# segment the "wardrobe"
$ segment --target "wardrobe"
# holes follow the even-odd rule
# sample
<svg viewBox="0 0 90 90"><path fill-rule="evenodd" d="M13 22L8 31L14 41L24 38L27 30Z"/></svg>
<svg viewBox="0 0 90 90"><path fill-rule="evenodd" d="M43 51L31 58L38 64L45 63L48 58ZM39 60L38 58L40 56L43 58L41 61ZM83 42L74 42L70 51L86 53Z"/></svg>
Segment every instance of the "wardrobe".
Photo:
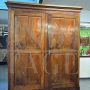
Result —
<svg viewBox="0 0 90 90"><path fill-rule="evenodd" d="M9 16L9 26L8 49L8 53L9 73L9 90L80 90L79 85L79 62L80 54L79 50L80 44L80 12L82 8L78 6L77 7L71 6L53 5L49 5L25 3L8 1L6 4L8 6Z"/></svg>

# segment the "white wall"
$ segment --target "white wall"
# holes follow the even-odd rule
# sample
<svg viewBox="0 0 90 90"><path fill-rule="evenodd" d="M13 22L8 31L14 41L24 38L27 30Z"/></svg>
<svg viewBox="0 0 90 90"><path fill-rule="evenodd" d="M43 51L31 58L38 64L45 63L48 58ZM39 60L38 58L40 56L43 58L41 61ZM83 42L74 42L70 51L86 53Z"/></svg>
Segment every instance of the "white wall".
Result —
<svg viewBox="0 0 90 90"><path fill-rule="evenodd" d="M90 22L90 11L84 10L82 10L80 16L80 21L83 22Z"/></svg>
<svg viewBox="0 0 90 90"><path fill-rule="evenodd" d="M84 57L80 58L80 78L90 78L90 58L82 58Z"/></svg>
<svg viewBox="0 0 90 90"><path fill-rule="evenodd" d="M43 3L46 4L51 4L64 5L76 6L80 6L83 7L84 10L90 10L90 0L43 0Z"/></svg>
<svg viewBox="0 0 90 90"><path fill-rule="evenodd" d="M89 77L90 79L90 57L86 58L85 57L83 58L84 57L80 58L80 78L88 78ZM80 20L82 22L90 22L90 11L88 11L84 10L86 11L81 11Z"/></svg>

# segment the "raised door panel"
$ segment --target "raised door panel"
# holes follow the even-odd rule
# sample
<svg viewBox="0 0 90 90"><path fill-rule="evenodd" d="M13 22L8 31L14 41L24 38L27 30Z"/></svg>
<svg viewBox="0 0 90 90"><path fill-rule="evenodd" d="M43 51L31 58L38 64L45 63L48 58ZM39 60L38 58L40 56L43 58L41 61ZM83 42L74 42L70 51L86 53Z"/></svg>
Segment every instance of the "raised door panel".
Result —
<svg viewBox="0 0 90 90"><path fill-rule="evenodd" d="M42 17L39 15L34 15L30 14L32 15L28 14L30 15L20 15L19 17L19 15L15 17L15 24L16 22L15 27L15 48L16 50L20 50L21 48L21 50L26 49L24 50L28 49L26 50L33 49L41 49L41 36L43 35L42 32L43 34L42 30L43 32L42 27Z"/></svg>
<svg viewBox="0 0 90 90"><path fill-rule="evenodd" d="M14 80L15 88L17 90L22 90L20 89L27 90L33 90L31 89L36 90L40 90L44 88L44 79L43 64L43 60L42 59L43 55L40 53L36 54L36 53L34 54L28 53L29 54L25 53L21 54L23 53L18 53L16 54L15 55L15 71L14 78L15 82Z"/></svg>
<svg viewBox="0 0 90 90"><path fill-rule="evenodd" d="M74 87L77 86L78 74L78 69L77 64L78 66L77 58L78 60L77 55L77 53L68 52L64 53L66 52L60 52L62 53L58 53L54 54L56 53L51 53L50 55L48 54L47 58L48 56L48 65L47 63L48 67L46 68L49 68L48 71L47 75L48 73L48 84L51 86L49 87L56 88L70 87Z"/></svg>
<svg viewBox="0 0 90 90"><path fill-rule="evenodd" d="M77 45L79 36L78 31L77 27L78 29L78 27L76 23L77 21L77 19L68 17L69 18L66 18L62 16L63 17L49 17L48 22L49 23L48 28L47 35L48 33L48 43L47 41L48 47L47 45L48 49L52 50L57 49L55 50L61 49L59 50L64 49L64 50L67 49L71 49L78 50L78 43Z"/></svg>
<svg viewBox="0 0 90 90"><path fill-rule="evenodd" d="M25 13L20 13L16 12L15 15L15 22L14 39L14 89L12 90L33 90L31 89L36 90L42 90L44 87L44 64L43 66L44 57L43 59L44 53L42 52L44 49L44 28L43 24L45 20L45 15L41 13L27 13L29 12Z"/></svg>
<svg viewBox="0 0 90 90"><path fill-rule="evenodd" d="M54 88L67 87L76 87L74 86L78 85L78 56L78 41L79 35L77 27L78 27L76 23L77 23L77 21L76 17L70 16L67 17L59 15L54 16L50 15L52 16L48 16L48 22L49 24L47 34L48 37L47 42L47 48L48 46L47 50L48 54L47 52L47 66L48 74L47 72L48 80L48 85L52 85L50 87Z"/></svg>

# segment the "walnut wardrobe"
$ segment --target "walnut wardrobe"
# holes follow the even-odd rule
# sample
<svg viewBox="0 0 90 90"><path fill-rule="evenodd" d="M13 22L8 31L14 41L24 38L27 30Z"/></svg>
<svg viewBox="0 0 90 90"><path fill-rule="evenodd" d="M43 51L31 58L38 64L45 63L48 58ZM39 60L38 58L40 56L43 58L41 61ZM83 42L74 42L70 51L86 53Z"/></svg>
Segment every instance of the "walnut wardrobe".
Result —
<svg viewBox="0 0 90 90"><path fill-rule="evenodd" d="M79 56L80 38L79 34L80 20L80 10L83 8L79 7L62 6L48 5L34 4L26 3L14 2L8 1L6 3L9 9L8 8L9 14L9 29L8 46L8 50L9 70L9 90L79 90Z"/></svg>

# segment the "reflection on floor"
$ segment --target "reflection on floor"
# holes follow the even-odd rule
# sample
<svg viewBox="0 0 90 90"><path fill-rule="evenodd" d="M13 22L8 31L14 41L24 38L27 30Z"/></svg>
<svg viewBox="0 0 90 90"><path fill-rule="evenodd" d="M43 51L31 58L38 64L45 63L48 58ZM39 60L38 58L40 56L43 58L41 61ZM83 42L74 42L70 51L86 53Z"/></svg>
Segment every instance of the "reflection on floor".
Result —
<svg viewBox="0 0 90 90"><path fill-rule="evenodd" d="M80 79L80 90L90 90L90 78L88 79Z"/></svg>
<svg viewBox="0 0 90 90"><path fill-rule="evenodd" d="M8 70L7 65L0 65L0 90L8 90ZM90 79L80 79L80 90L90 90Z"/></svg>
<svg viewBox="0 0 90 90"><path fill-rule="evenodd" d="M6 65L0 65L0 90L8 90L8 66Z"/></svg>

